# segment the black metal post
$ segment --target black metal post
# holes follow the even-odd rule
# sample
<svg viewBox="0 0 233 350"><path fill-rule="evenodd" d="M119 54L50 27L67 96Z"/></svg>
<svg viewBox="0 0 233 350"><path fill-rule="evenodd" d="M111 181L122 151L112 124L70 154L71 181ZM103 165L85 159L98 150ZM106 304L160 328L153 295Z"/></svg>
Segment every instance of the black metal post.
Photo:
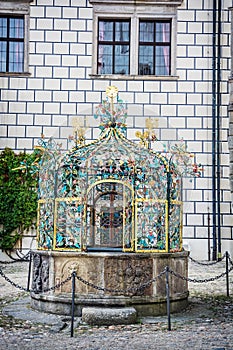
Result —
<svg viewBox="0 0 233 350"><path fill-rule="evenodd" d="M169 160L169 167L167 175L167 206L168 214L167 212L168 218L168 225L167 229L168 241L168 253L170 250L170 241L169 226L170 214L171 198L171 157Z"/></svg>
<svg viewBox="0 0 233 350"><path fill-rule="evenodd" d="M74 318L75 302L75 283L76 273L74 270L72 273L72 297L71 314L71 335L69 336L73 337L74 329Z"/></svg>
<svg viewBox="0 0 233 350"><path fill-rule="evenodd" d="M171 331L171 325L170 308L170 296L169 279L169 268L170 267L166 266L166 293L167 305L167 309L168 325L168 331Z"/></svg>
<svg viewBox="0 0 233 350"><path fill-rule="evenodd" d="M228 264L229 254L227 250L226 253L226 285L227 293L227 297L229 297L229 277Z"/></svg>
<svg viewBox="0 0 233 350"><path fill-rule="evenodd" d="M211 259L211 251L210 238L211 240L210 235L210 216L209 207L208 209L208 261L212 260Z"/></svg>
<svg viewBox="0 0 233 350"><path fill-rule="evenodd" d="M31 290L30 289L30 284L31 270L32 259L32 255L30 251L29 256L29 261L28 274L27 287L27 291Z"/></svg>

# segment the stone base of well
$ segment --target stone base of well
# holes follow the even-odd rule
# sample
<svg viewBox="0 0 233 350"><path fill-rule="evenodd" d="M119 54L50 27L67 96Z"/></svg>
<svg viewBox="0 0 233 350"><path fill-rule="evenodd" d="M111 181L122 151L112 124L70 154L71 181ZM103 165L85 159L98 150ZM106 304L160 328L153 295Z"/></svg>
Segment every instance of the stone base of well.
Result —
<svg viewBox="0 0 233 350"><path fill-rule="evenodd" d="M188 277L188 252L164 253L144 253L94 252L96 253L76 252L42 251L34 250L33 258L32 289L37 292L31 292L31 306L37 310L49 312L57 314L67 315L71 315L71 300L72 284L70 280L63 284L59 284L68 278L74 270L77 276L82 278L86 284L75 278L75 315L81 317L83 308L93 307L110 308L119 308L130 307L134 308L137 312L138 317L147 316L156 316L166 314L166 293L165 274L160 278L156 277L168 266L172 270L183 276ZM169 274L171 312L179 311L187 306L188 300L188 285L186 281ZM56 285L60 286L43 293L42 290L48 289ZM153 280L153 283L146 283Z"/></svg>

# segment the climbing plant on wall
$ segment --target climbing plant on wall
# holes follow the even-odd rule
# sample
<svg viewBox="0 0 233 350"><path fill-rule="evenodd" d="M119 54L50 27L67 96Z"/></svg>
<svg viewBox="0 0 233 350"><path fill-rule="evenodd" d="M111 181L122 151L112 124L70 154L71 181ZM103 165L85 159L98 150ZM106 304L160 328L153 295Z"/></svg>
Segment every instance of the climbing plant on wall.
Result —
<svg viewBox="0 0 233 350"><path fill-rule="evenodd" d="M16 154L9 148L5 148L0 155L0 249L7 250L12 249L25 230L28 230L34 226L36 216L37 204L37 175L31 170L40 158L40 150L36 150L31 154L22 153Z"/></svg>

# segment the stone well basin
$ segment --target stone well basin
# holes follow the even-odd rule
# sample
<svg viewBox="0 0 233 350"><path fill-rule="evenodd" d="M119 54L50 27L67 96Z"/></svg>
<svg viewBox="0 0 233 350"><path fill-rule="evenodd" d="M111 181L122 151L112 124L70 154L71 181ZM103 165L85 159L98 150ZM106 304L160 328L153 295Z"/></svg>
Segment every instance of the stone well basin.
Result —
<svg viewBox="0 0 233 350"><path fill-rule="evenodd" d="M92 286L75 279L75 316L82 316L82 309L86 307L122 307L133 307L136 309L138 316L154 316L166 314L166 291L165 274L160 278L156 278L165 268L166 266L183 276L188 277L188 251L172 253L142 253L104 252L76 252L54 251L46 251L34 250L33 255L32 288L31 297L31 306L35 309L52 313L66 315L71 315L72 289L72 284L71 280L61 285L60 283L68 278L75 270L77 275L86 281L102 289L97 289ZM170 296L170 303L171 312L179 311L187 306L188 300L188 285L186 281L169 274ZM137 288L152 279L156 280L140 289ZM46 292L41 291L56 285L61 286Z"/></svg>

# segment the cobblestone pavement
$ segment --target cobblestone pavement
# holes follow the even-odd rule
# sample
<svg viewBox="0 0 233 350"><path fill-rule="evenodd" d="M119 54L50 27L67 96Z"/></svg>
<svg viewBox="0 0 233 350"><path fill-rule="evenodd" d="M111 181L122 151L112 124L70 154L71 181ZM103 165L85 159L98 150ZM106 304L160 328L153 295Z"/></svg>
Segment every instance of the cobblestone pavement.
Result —
<svg viewBox="0 0 233 350"><path fill-rule="evenodd" d="M71 350L75 349L100 350L142 350L171 349L182 350L186 349L199 350L233 350L233 270L229 277L230 283L230 297L226 298L226 283L224 277L207 283L189 283L190 303L186 310L171 316L171 331L167 331L167 317L144 318L140 324L123 326L93 327L78 323L78 319L74 320L76 326L73 339L70 336L70 318L37 312L30 309L28 293L20 291L0 276L0 350L13 349L27 350L31 349L50 350ZM223 260L215 265L207 266L198 265L193 262L189 262L189 277L193 279L207 279L221 274L225 269L225 264ZM27 287L28 263L24 262L1 266L4 274L17 284Z"/></svg>

